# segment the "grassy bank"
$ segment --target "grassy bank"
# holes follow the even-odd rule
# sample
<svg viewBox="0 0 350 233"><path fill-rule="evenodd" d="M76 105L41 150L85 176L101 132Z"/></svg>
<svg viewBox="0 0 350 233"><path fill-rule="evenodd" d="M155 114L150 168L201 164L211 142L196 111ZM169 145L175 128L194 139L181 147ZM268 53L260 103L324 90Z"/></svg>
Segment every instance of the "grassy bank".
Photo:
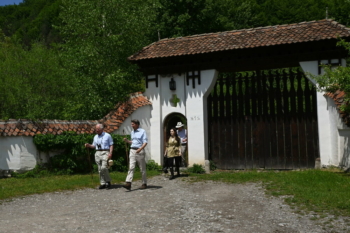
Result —
<svg viewBox="0 0 350 233"><path fill-rule="evenodd" d="M285 171L258 171L254 170L248 171L215 171L210 174L189 174L189 180L193 182L202 181L216 181L232 183L245 183L247 182L262 183L269 195L282 195L286 197L286 202L292 206L298 206L297 211L315 211L320 215L333 214L337 215L350 216L350 174L334 169L326 170ZM47 176L39 178L12 178L0 179L0 201L9 200L10 198L39 193L86 188L96 188L99 184L98 174L93 174L93 182L89 173L85 175L55 176ZM112 180L112 184L123 184L127 173L115 172L111 172ZM159 175L160 172L153 170L148 172L148 177ZM140 172L135 172L135 179L140 179Z"/></svg>
<svg viewBox="0 0 350 233"><path fill-rule="evenodd" d="M211 174L191 175L193 181L204 181L208 180L234 183L257 182L261 182L266 189L268 194L277 196L281 195L286 196L286 202L292 206L298 206L298 210L314 211L322 215L322 213L328 213L337 215L350 216L350 174L341 171L337 169L329 169L325 170L286 171L244 171L236 172L232 171L228 172L214 172Z"/></svg>
<svg viewBox="0 0 350 233"><path fill-rule="evenodd" d="M48 176L37 178L8 178L0 179L0 202L6 199L27 195L34 194L49 192L54 192L66 190L70 190L86 188L96 188L99 184L99 179L98 174L94 174L91 178L91 174L84 175L76 175ZM126 173L116 172L111 172L112 183L115 184L115 183L120 184L124 183L126 177ZM150 177L160 174L160 172L152 170L153 171L147 171L147 176ZM137 180L141 178L140 172L135 172L134 179Z"/></svg>

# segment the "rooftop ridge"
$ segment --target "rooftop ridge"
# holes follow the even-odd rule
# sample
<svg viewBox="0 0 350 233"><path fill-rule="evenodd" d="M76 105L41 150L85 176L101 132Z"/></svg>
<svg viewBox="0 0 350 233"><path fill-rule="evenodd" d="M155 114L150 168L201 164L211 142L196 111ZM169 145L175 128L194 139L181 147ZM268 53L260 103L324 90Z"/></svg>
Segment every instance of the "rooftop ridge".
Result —
<svg viewBox="0 0 350 233"><path fill-rule="evenodd" d="M334 39L338 37L350 37L350 29L332 19L323 19L321 20L307 21L291 24L286 24L253 28L211 33L206 33L182 37L170 38L165 38L155 42L145 47L136 53L128 57L128 61L134 61L158 58L182 56L197 54L201 54L219 51L271 46L277 45Z"/></svg>

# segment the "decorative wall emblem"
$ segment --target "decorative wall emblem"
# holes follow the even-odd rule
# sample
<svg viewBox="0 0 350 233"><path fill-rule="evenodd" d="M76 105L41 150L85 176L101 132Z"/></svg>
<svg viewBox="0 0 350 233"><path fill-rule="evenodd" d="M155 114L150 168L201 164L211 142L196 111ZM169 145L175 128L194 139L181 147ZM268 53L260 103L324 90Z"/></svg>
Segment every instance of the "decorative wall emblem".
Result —
<svg viewBox="0 0 350 233"><path fill-rule="evenodd" d="M177 107L177 103L181 102L180 101L180 100L175 93L174 95L173 93L171 100L170 98L170 102L173 107Z"/></svg>

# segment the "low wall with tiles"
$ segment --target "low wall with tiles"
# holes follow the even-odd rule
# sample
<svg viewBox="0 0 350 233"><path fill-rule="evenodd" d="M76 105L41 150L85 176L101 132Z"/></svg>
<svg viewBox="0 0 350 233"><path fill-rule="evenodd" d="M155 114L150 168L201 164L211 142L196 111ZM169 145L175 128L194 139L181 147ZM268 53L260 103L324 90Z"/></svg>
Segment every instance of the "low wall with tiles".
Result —
<svg viewBox="0 0 350 233"><path fill-rule="evenodd" d="M330 121L329 122L331 142L329 146L331 147L331 155L327 164L341 167L345 169L350 169L350 127L348 127L340 116L338 107L335 103L333 99L329 97L325 97L327 98L329 117Z"/></svg>
<svg viewBox="0 0 350 233"><path fill-rule="evenodd" d="M4 137L0 136L0 177L2 174L6 176L9 170L14 171L25 171L33 169L37 163L39 159L39 154L33 142L33 137L27 136L8 137Z"/></svg>

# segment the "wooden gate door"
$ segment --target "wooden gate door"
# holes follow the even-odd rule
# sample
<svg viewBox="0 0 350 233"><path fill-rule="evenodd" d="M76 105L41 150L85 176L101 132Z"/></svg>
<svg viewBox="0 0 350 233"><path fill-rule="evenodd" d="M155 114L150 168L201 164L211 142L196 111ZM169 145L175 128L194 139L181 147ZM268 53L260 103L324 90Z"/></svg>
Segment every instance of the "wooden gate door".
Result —
<svg viewBox="0 0 350 233"><path fill-rule="evenodd" d="M251 169L255 168L276 169L287 169L314 168L315 160L319 156L318 141L316 92L315 88L298 68L275 71L273 70L229 74L221 73L212 92L208 97L209 157L221 169Z"/></svg>

